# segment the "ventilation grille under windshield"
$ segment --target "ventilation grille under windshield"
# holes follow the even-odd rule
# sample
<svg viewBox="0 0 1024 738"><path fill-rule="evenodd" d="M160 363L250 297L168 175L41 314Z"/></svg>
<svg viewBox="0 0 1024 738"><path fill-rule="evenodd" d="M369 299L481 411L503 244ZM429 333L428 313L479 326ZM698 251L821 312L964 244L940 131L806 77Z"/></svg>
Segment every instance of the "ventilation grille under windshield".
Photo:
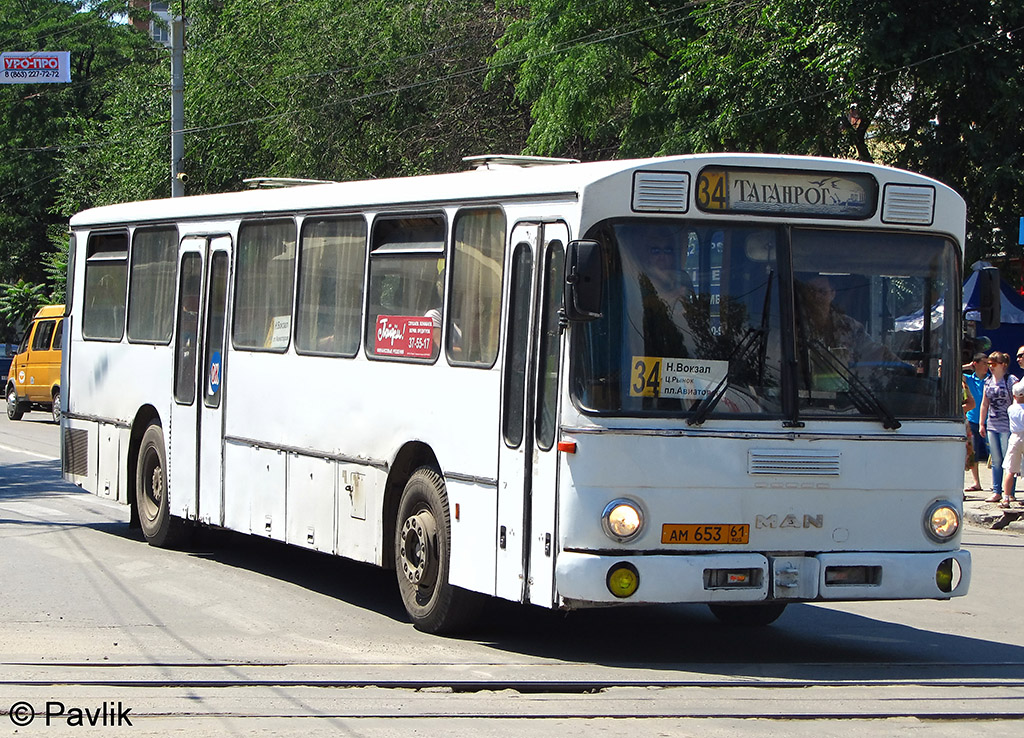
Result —
<svg viewBox="0 0 1024 738"><path fill-rule="evenodd" d="M643 212L667 212L684 213L688 210L689 174L684 172L658 172L643 171L635 173L633 191L632 210Z"/></svg>
<svg viewBox="0 0 1024 738"><path fill-rule="evenodd" d="M813 476L839 476L841 471L840 466L840 453L836 451L807 451L795 452L780 450L760 450L750 449L748 453L748 475L790 475Z"/></svg>
<svg viewBox="0 0 1024 738"><path fill-rule="evenodd" d="M882 221L886 223L901 223L921 225L929 225L933 222L934 214L935 188L928 186L894 185L886 185L884 189L884 196L882 212Z"/></svg>

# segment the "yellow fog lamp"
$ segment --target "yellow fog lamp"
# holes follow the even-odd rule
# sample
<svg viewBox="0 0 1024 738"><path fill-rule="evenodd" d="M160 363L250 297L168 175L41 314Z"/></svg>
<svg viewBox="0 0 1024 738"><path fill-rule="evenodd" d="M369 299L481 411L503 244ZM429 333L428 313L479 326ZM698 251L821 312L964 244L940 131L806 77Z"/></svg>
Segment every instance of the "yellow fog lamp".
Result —
<svg viewBox="0 0 1024 738"><path fill-rule="evenodd" d="M936 570L936 583L939 590L945 593L952 593L959 585L962 578L962 571L958 561L952 558L947 558L940 563Z"/></svg>
<svg viewBox="0 0 1024 738"><path fill-rule="evenodd" d="M644 521L642 510L636 502L626 499L615 499L604 508L601 519L604 532L611 538L619 542L626 542L635 538L642 532Z"/></svg>
<svg viewBox="0 0 1024 738"><path fill-rule="evenodd" d="M941 501L930 506L925 518L925 531L935 542L944 543L955 537L960 528L960 515L952 503Z"/></svg>
<svg viewBox="0 0 1024 738"><path fill-rule="evenodd" d="M615 597L624 598L629 597L637 591L639 584L639 573L633 565L625 562L621 562L612 566L608 573L606 581L607 588Z"/></svg>

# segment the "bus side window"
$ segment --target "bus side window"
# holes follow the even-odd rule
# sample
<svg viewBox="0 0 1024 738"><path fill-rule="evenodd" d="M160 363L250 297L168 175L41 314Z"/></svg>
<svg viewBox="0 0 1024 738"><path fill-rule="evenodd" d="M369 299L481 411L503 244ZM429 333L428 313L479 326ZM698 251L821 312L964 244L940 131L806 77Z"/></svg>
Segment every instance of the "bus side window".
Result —
<svg viewBox="0 0 1024 738"><path fill-rule="evenodd" d="M174 295L178 245L178 237L176 228L148 228L135 230L131 256L127 330L129 342L169 343L172 334L174 314Z"/></svg>
<svg viewBox="0 0 1024 738"><path fill-rule="evenodd" d="M89 239L85 271L85 300L82 322L83 336L87 339L120 340L124 332L127 290L128 244L128 232L120 232L92 234Z"/></svg>
<svg viewBox="0 0 1024 738"><path fill-rule="evenodd" d="M239 230L232 334L235 348L283 352L287 350L291 331L291 315L294 284L294 267L296 238L294 221L288 220L243 222Z"/></svg>
<svg viewBox="0 0 1024 738"><path fill-rule="evenodd" d="M446 223L443 215L388 216L377 219L373 229L369 268L369 289L366 322L367 339L365 349L368 357L403 360L432 361L438 357L445 269L445 255Z"/></svg>
<svg viewBox="0 0 1024 738"><path fill-rule="evenodd" d="M351 218L307 219L303 224L300 249L296 346L299 352L354 357L359 347L366 245L366 223L362 217Z"/></svg>
<svg viewBox="0 0 1024 738"><path fill-rule="evenodd" d="M498 353L505 233L505 220L503 212L498 207L484 210L468 210L460 213L455 221L451 290L447 322L446 352L450 363L489 367L493 365Z"/></svg>

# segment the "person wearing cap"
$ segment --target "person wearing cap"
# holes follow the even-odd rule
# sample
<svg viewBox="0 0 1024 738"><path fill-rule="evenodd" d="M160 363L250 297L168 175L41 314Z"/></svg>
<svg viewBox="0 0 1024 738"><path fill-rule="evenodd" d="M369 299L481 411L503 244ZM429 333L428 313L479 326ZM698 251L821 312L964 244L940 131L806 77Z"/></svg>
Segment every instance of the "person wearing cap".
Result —
<svg viewBox="0 0 1024 738"><path fill-rule="evenodd" d="M1013 403L1007 410L1010 428L1010 437L1004 465L1003 495L999 504L1000 508L1008 508L1016 502L1014 492L1014 475L1021 475L1021 463L1024 458L1024 380L1014 384L1012 388Z"/></svg>
<svg viewBox="0 0 1024 738"><path fill-rule="evenodd" d="M975 403L973 408L967 410L966 419L969 430L970 440L974 459L967 465L972 474L974 484L964 490L965 493L983 491L979 475L979 464L987 461L989 453L985 434L981 433L979 427L979 414L983 396L985 380L989 373L988 366L988 358L986 354L979 352L974 355L971 362L963 365L964 381ZM1019 360L1024 356L1024 352L1018 351Z"/></svg>

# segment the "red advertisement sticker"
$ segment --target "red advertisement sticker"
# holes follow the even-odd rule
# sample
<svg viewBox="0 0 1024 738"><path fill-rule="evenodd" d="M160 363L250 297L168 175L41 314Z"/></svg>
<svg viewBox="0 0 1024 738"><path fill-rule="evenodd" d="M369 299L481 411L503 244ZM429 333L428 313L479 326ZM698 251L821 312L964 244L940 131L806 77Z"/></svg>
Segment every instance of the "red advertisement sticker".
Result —
<svg viewBox="0 0 1024 738"><path fill-rule="evenodd" d="M433 320L428 317L390 316L382 315L376 319L375 350L376 355L415 358L432 358Z"/></svg>

